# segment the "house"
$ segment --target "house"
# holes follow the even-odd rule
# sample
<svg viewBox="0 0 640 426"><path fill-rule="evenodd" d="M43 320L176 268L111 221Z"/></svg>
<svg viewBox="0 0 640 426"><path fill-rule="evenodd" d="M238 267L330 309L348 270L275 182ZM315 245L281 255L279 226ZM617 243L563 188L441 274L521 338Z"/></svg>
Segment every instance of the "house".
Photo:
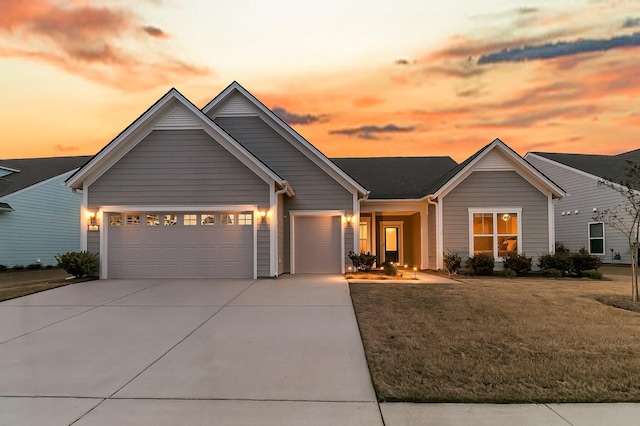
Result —
<svg viewBox="0 0 640 426"><path fill-rule="evenodd" d="M553 200L564 196L564 191L497 139L459 165L449 158L329 159L235 81L200 110L174 88L168 92L78 171L66 180L69 187L82 192L81 247L100 254L100 277L105 278L167 277L271 277L286 273L343 273L351 263L347 253L367 249L378 255L380 262L389 261L421 268L442 269L444 251L456 251L465 256L482 251L491 251L498 259L508 250L537 254L554 250Z"/></svg>
<svg viewBox="0 0 640 426"><path fill-rule="evenodd" d="M627 160L640 161L640 149L615 155L597 155L532 152L526 154L525 159L562 187L568 195L555 203L556 229L556 241L563 243L569 250L577 250L584 247L593 255L601 256L604 263L616 262L627 263L631 262L627 239L620 231L594 219L597 213L623 203L627 200L613 189L598 185L599 181L607 180L613 182L624 181Z"/></svg>
<svg viewBox="0 0 640 426"><path fill-rule="evenodd" d="M76 157L38 158L0 160L0 265L8 266L36 264L56 265L55 255L69 251L77 251L80 246L80 211L81 197L64 186L64 181L81 166L91 158L89 155Z"/></svg>

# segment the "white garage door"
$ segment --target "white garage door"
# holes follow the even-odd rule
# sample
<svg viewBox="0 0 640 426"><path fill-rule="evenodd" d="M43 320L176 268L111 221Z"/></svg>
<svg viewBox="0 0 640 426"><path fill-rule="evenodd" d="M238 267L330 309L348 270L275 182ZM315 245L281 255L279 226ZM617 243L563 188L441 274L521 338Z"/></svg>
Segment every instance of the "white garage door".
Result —
<svg viewBox="0 0 640 426"><path fill-rule="evenodd" d="M294 253L295 273L341 273L341 264L342 260L340 238L341 240L341 218L337 216L318 217L314 216L297 216L294 221Z"/></svg>
<svg viewBox="0 0 640 426"><path fill-rule="evenodd" d="M108 260L108 278L252 278L254 266L253 221L253 212L169 213L136 213L110 214L107 224Z"/></svg>

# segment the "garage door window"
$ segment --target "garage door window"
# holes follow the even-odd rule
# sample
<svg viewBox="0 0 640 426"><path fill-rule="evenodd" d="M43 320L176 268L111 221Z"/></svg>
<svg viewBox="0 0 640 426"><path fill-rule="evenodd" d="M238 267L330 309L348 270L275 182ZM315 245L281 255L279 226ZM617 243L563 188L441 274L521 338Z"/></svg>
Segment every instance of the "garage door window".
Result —
<svg viewBox="0 0 640 426"><path fill-rule="evenodd" d="M221 216L221 225L234 225L235 223L235 214L231 213L222 213Z"/></svg>
<svg viewBox="0 0 640 426"><path fill-rule="evenodd" d="M146 217L146 225L149 226L159 226L160 224L160 222L159 215L151 214L147 214Z"/></svg>
<svg viewBox="0 0 640 426"><path fill-rule="evenodd" d="M238 216L238 221L239 225L252 225L252 221L253 215L252 213L240 213Z"/></svg>
<svg viewBox="0 0 640 426"><path fill-rule="evenodd" d="M166 226L172 226L177 224L177 216L172 214L165 214L164 216L163 225Z"/></svg>
<svg viewBox="0 0 640 426"><path fill-rule="evenodd" d="M138 215L126 215L126 225L128 226L132 226L139 225L140 223L140 216Z"/></svg>
<svg viewBox="0 0 640 426"><path fill-rule="evenodd" d="M193 214L185 214L183 217L183 225L188 226L193 226L197 225L197 215Z"/></svg>
<svg viewBox="0 0 640 426"><path fill-rule="evenodd" d="M110 226L122 226L122 215L111 215L110 218Z"/></svg>
<svg viewBox="0 0 640 426"><path fill-rule="evenodd" d="M213 214L204 214L202 215L201 216L201 224L206 226L209 225L214 225L215 223L215 218Z"/></svg>

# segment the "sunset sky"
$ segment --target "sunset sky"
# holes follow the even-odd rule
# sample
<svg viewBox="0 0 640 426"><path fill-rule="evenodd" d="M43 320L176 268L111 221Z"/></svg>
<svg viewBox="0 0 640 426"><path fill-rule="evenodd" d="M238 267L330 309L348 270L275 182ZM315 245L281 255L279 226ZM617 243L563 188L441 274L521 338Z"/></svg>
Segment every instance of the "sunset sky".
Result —
<svg viewBox="0 0 640 426"><path fill-rule="evenodd" d="M255 0L0 0L0 159L95 154L173 86L201 108L235 79L329 157L450 155L458 163L495 138L500 138L522 155L529 151L541 151L613 154L640 148L640 8L637 0L392 0L259 1Z"/></svg>

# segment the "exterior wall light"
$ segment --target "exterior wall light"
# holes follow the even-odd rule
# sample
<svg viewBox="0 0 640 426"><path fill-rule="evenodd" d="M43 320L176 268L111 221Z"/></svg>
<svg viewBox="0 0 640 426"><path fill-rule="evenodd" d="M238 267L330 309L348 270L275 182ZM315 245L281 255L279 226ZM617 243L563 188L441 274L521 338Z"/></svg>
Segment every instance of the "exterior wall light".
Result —
<svg viewBox="0 0 640 426"><path fill-rule="evenodd" d="M260 217L263 222L265 221L267 212L265 210L261 210L259 213Z"/></svg>
<svg viewBox="0 0 640 426"><path fill-rule="evenodd" d="M88 225L88 230L91 231L99 231L99 225L97 221L96 213L94 212L88 212L88 216L89 220Z"/></svg>
<svg viewBox="0 0 640 426"><path fill-rule="evenodd" d="M351 224L353 219L352 215L347 215L346 218L346 222L349 224Z"/></svg>

